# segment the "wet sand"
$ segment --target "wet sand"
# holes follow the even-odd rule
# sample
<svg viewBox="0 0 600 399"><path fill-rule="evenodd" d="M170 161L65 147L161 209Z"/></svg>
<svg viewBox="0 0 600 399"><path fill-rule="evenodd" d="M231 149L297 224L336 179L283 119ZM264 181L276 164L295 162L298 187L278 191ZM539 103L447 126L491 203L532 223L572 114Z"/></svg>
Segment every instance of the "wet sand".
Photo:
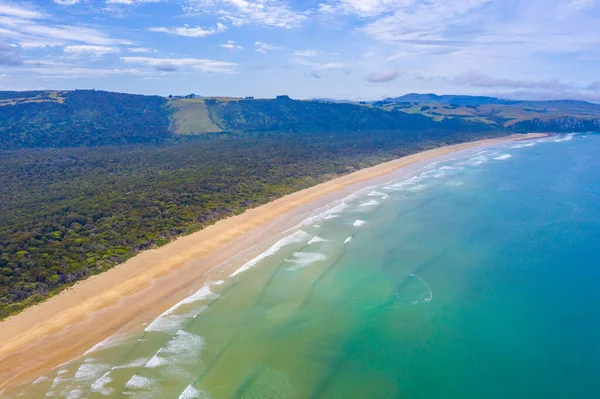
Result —
<svg viewBox="0 0 600 399"><path fill-rule="evenodd" d="M201 231L179 239L158 249L145 251L105 273L91 277L56 296L5 321L0 324L0 391L34 379L55 367L82 354L99 342L116 333L132 330L145 324L210 280L217 280L235 262L227 261L233 258L250 257L254 248L273 236L301 221L311 212L354 191L373 180L388 175L401 169L459 151L511 141L539 138L544 134L529 134L512 136L442 147L388 162L350 174L286 196L233 217L221 221Z"/></svg>

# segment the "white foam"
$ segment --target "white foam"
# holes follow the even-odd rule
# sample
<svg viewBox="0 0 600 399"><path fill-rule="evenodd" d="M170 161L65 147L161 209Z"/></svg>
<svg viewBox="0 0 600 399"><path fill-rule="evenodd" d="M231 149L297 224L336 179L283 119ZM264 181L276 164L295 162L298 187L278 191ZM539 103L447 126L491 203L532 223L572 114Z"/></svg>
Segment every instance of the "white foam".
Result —
<svg viewBox="0 0 600 399"><path fill-rule="evenodd" d="M88 359L82 364L81 364L76 373L74 378L77 380L88 380L94 378L96 378L107 370L110 366L103 364L99 363L95 363L95 359Z"/></svg>
<svg viewBox="0 0 600 399"><path fill-rule="evenodd" d="M344 202L354 196L354 194L347 197L341 203L314 216L308 218L301 222L300 226L312 225L322 220L327 220L339 217L338 213L339 214L349 206Z"/></svg>
<svg viewBox="0 0 600 399"><path fill-rule="evenodd" d="M317 262L327 259L325 255L320 253L306 252L295 252L292 259L285 259L286 262L294 264L295 265L287 270L293 270L305 267Z"/></svg>
<svg viewBox="0 0 600 399"><path fill-rule="evenodd" d="M510 154L503 154L494 158L494 160L506 160L512 158L512 155Z"/></svg>
<svg viewBox="0 0 600 399"><path fill-rule="evenodd" d="M194 316L184 315L176 315L162 314L151 322L144 331L147 332L165 332L174 331L181 328L181 327L189 318ZM202 309L198 310L201 311Z"/></svg>
<svg viewBox="0 0 600 399"><path fill-rule="evenodd" d="M410 187L406 190L408 191L413 192L419 192L425 190L427 187L427 185L415 185L417 186Z"/></svg>
<svg viewBox="0 0 600 399"><path fill-rule="evenodd" d="M569 141L573 140L574 136L575 138L575 133L571 133L560 137L560 138L552 140L552 141L557 143Z"/></svg>
<svg viewBox="0 0 600 399"><path fill-rule="evenodd" d="M410 178L387 186L386 185L385 189L396 191L400 190L404 190L407 187L411 185L415 184L421 180L422 179L418 176L414 176Z"/></svg>
<svg viewBox="0 0 600 399"><path fill-rule="evenodd" d="M44 381L49 379L48 376L47 376L44 375L39 377L35 380L34 380L32 384L38 384Z"/></svg>
<svg viewBox="0 0 600 399"><path fill-rule="evenodd" d="M147 387L151 385L152 381L152 380L146 377L140 376L136 374L134 374L131 378L126 384L126 388L131 389L131 388L138 389Z"/></svg>
<svg viewBox="0 0 600 399"><path fill-rule="evenodd" d="M353 226L355 227L359 227L365 224L366 222L363 220L358 219L354 222Z"/></svg>
<svg viewBox="0 0 600 399"><path fill-rule="evenodd" d="M187 363L197 361L199 355L204 348L205 342L203 338L195 334L183 330L179 330L172 339L168 341L166 345L158 350L154 356L145 364L145 368L157 368L165 365L169 363Z"/></svg>
<svg viewBox="0 0 600 399"><path fill-rule="evenodd" d="M463 170L464 168L456 166L450 166L446 165L439 168L440 170L449 171L459 170Z"/></svg>
<svg viewBox="0 0 600 399"><path fill-rule="evenodd" d="M371 201L366 202L360 205L360 207L368 207L379 206L380 204L379 202L375 200L371 200Z"/></svg>
<svg viewBox="0 0 600 399"><path fill-rule="evenodd" d="M344 244L345 244L349 243L352 239L352 237L348 237L344 242Z"/></svg>
<svg viewBox="0 0 600 399"><path fill-rule="evenodd" d="M428 289L429 293L428 297L424 298L422 301L423 303L427 303L431 301L433 298L433 292L430 286L421 279L421 278L414 274L411 274L409 275L416 278ZM414 301L413 304L417 304L422 302L418 300L416 301Z"/></svg>
<svg viewBox="0 0 600 399"><path fill-rule="evenodd" d="M71 390L65 399L78 399L82 397L83 393L84 392L80 389L73 389L75 390Z"/></svg>
<svg viewBox="0 0 600 399"><path fill-rule="evenodd" d="M288 245L302 242L307 241L312 237L300 229L293 234L282 239L277 242L270 248L247 263L234 272L231 276L232 277L244 272L255 266L262 260L277 253L280 249Z"/></svg>
<svg viewBox="0 0 600 399"><path fill-rule="evenodd" d="M213 281L212 285L221 285L225 283L225 281L223 280L219 280L214 282Z"/></svg>
<svg viewBox="0 0 600 399"><path fill-rule="evenodd" d="M139 358L123 365L113 366L110 370L115 370L133 368L144 366L147 363L148 359L146 358Z"/></svg>
<svg viewBox="0 0 600 399"><path fill-rule="evenodd" d="M177 399L197 399L206 398L206 397L202 392L195 388L191 385L189 385L180 395Z"/></svg>
<svg viewBox="0 0 600 399"><path fill-rule="evenodd" d="M164 348L160 348L152 358L146 363L145 367L148 368L156 368L161 366L167 363L167 361L159 356L163 349Z"/></svg>
<svg viewBox="0 0 600 399"><path fill-rule="evenodd" d="M327 242L329 241L318 236L314 236L309 242L308 240L308 245L309 245L316 243L323 242Z"/></svg>
<svg viewBox="0 0 600 399"><path fill-rule="evenodd" d="M385 200L390 198L391 197L387 194L383 196L382 199Z"/></svg>
<svg viewBox="0 0 600 399"><path fill-rule="evenodd" d="M478 155L464 162L462 162L458 165L476 166L480 165L488 161L489 160L487 156L482 155Z"/></svg>
<svg viewBox="0 0 600 399"><path fill-rule="evenodd" d="M105 386L113 381L110 376L110 371L109 371L92 383L90 387L93 392L98 393L105 396L109 396L113 393L113 389Z"/></svg>
<svg viewBox="0 0 600 399"><path fill-rule="evenodd" d="M121 344L122 342L123 337L119 336L113 335L98 343L84 353L84 356L101 349L117 346Z"/></svg>
<svg viewBox="0 0 600 399"><path fill-rule="evenodd" d="M442 177L446 175L446 172L443 170L435 169L437 170L434 170L422 173L421 176L424 177L438 178Z"/></svg>
<svg viewBox="0 0 600 399"><path fill-rule="evenodd" d="M368 196L375 197L382 197L386 195L386 194L375 190L369 193Z"/></svg>
<svg viewBox="0 0 600 399"><path fill-rule="evenodd" d="M184 305L192 303L206 299L210 299L218 297L218 295L212 292L208 286L204 286L197 291L193 294L185 298L161 314L158 318L171 314L180 307Z"/></svg>

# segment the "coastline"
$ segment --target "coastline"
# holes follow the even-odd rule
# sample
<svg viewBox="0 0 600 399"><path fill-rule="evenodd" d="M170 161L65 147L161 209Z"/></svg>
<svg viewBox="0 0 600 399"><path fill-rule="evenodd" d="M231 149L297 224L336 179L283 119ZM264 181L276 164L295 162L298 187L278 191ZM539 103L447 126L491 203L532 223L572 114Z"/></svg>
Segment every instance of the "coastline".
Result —
<svg viewBox="0 0 600 399"><path fill-rule="evenodd" d="M387 176L401 169L460 151L508 142L545 137L544 133L509 136L442 147L401 158L350 174L289 195L219 222L203 230L181 238L158 249L145 251L109 271L85 280L56 296L0 323L0 392L18 384L31 380L64 362L80 355L100 341L118 332L130 330L155 317L186 296L195 287L201 286L212 277L211 271L227 267L227 261L257 245L266 237L270 237L290 227L309 212L339 198L350 187Z"/></svg>

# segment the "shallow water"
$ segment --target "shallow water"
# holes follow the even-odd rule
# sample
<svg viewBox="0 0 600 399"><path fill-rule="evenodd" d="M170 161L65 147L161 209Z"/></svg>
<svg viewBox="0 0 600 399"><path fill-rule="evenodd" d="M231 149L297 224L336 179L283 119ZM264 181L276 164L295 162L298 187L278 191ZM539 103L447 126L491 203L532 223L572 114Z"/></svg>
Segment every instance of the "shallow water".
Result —
<svg viewBox="0 0 600 399"><path fill-rule="evenodd" d="M81 357L10 393L6 397L131 398L509 398L597 398L600 391L600 343L600 178L600 134L563 136L524 143L512 143L476 151L429 165L410 176L356 193L282 236L274 246L240 267L231 277L208 285L136 332L107 340Z"/></svg>

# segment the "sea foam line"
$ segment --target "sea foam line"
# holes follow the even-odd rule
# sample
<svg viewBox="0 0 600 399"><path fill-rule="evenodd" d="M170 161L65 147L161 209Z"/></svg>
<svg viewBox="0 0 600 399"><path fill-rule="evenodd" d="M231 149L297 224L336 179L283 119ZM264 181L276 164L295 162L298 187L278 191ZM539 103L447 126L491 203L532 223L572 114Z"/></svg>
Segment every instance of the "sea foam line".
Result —
<svg viewBox="0 0 600 399"><path fill-rule="evenodd" d="M285 247L285 246L310 240L311 236L303 231L298 229L295 233L280 240L267 250L245 264L233 273L231 276L232 277L244 272L255 266L262 260L277 253L281 248Z"/></svg>
<svg viewBox="0 0 600 399"><path fill-rule="evenodd" d="M510 154L503 154L494 158L494 160L506 160L512 158L512 155Z"/></svg>
<svg viewBox="0 0 600 399"><path fill-rule="evenodd" d="M417 278L428 290L429 292L429 296L422 301L424 303L426 303L430 302L433 298L433 292L430 286L425 282L418 276L414 274L410 274L410 276ZM413 304L417 304L421 302L421 301L418 300L416 301L414 301Z"/></svg>

